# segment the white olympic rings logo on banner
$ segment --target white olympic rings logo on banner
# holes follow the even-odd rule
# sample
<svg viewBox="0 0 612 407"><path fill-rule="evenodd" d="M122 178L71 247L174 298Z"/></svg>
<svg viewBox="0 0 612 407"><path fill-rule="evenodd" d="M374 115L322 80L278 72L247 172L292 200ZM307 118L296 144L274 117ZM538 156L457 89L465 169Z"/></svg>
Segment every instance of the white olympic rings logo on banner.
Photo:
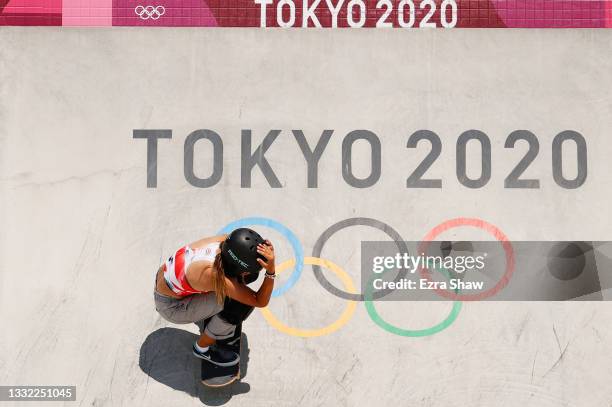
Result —
<svg viewBox="0 0 612 407"><path fill-rule="evenodd" d="M161 16L165 14L165 8L162 6L146 6L146 7L139 5L134 10L137 15L143 20L151 19L156 20L160 18Z"/></svg>

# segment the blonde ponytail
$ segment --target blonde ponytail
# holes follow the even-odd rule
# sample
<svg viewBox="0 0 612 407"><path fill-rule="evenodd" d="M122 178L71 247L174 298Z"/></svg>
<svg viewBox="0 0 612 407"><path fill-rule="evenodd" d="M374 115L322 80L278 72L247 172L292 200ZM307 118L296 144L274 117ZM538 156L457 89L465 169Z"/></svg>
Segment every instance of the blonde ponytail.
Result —
<svg viewBox="0 0 612 407"><path fill-rule="evenodd" d="M213 287L216 295L216 299L218 304L223 304L225 300L227 293L226 295L225 275L220 252L215 257L213 265Z"/></svg>

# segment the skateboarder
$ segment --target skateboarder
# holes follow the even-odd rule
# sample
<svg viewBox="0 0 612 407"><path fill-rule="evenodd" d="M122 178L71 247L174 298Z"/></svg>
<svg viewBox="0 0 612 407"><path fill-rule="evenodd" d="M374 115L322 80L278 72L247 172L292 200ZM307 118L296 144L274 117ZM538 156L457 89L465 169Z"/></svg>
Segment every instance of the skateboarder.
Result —
<svg viewBox="0 0 612 407"><path fill-rule="evenodd" d="M252 308L246 307L248 311L244 312L245 307L227 307L227 298L252 307L267 307L272 291L275 274L275 263L274 248L269 240L265 240L255 231L245 228L240 228L227 235L204 238L180 248L157 270L154 294L156 309L163 318L177 324L195 323L199 326L201 334L199 338L193 345L193 352L195 356L219 366L233 366L239 363L239 354L224 347L215 346L215 341L231 338L238 324L249 314ZM251 290L246 284L255 281L262 267L266 270L264 281L258 291ZM241 309L240 315L236 315L236 308Z"/></svg>

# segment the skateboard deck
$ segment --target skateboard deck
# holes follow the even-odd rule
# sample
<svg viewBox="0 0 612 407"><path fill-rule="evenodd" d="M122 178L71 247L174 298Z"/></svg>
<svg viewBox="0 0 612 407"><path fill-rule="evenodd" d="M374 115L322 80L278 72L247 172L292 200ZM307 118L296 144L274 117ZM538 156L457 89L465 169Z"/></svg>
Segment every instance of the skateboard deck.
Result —
<svg viewBox="0 0 612 407"><path fill-rule="evenodd" d="M201 362L201 380L204 385L211 387L222 387L232 383L240 378L240 362L233 366L226 366L224 367L215 365L207 361L203 360ZM241 343L242 323L236 327L234 335L230 338L218 341L216 345L233 351L240 354L241 348Z"/></svg>

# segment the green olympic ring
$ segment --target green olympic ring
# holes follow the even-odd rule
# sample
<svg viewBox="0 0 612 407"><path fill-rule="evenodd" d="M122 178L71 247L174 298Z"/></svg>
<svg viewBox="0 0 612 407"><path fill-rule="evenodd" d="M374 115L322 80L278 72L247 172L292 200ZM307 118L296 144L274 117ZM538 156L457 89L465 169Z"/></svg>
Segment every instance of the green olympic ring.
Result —
<svg viewBox="0 0 612 407"><path fill-rule="evenodd" d="M386 331L393 334L406 337L423 337L433 335L449 327L457 319L462 307L462 301L454 301L453 306L448 316L441 322L431 327L417 330L411 330L400 328L389 323L382 318L375 309L372 299L373 278L371 278L365 292L365 306L368 313L373 322ZM450 276L447 270L434 269L449 278ZM455 293L458 293L458 289L455 289Z"/></svg>

